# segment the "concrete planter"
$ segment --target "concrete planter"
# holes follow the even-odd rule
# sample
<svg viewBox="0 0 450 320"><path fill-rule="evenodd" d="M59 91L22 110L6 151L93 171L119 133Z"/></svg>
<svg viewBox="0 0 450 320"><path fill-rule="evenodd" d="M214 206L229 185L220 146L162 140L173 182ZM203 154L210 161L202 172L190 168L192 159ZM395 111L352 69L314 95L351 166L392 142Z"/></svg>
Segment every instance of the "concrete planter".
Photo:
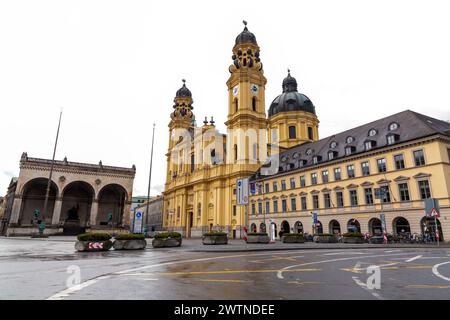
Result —
<svg viewBox="0 0 450 320"><path fill-rule="evenodd" d="M318 235L314 236L314 242L319 243L337 243L338 241L336 236L330 235L332 236L327 235L317 236Z"/></svg>
<svg viewBox="0 0 450 320"><path fill-rule="evenodd" d="M302 236L283 236L281 240L282 240L283 243L303 243L305 242L305 238Z"/></svg>
<svg viewBox="0 0 450 320"><path fill-rule="evenodd" d="M141 250L146 248L147 244L146 240L144 239L140 240L138 239L135 239L131 240L115 240L113 244L113 248L116 250Z"/></svg>
<svg viewBox="0 0 450 320"><path fill-rule="evenodd" d="M171 247L177 247L181 246L182 240L182 238L156 238L152 240L152 245L154 248Z"/></svg>
<svg viewBox="0 0 450 320"><path fill-rule="evenodd" d="M343 243L356 244L360 244L364 243L364 238L362 237L343 237L342 240Z"/></svg>
<svg viewBox="0 0 450 320"><path fill-rule="evenodd" d="M369 241L370 244L384 244L384 237L382 236L374 236L370 238Z"/></svg>
<svg viewBox="0 0 450 320"><path fill-rule="evenodd" d="M224 245L228 244L228 236L226 235L206 235L202 236L202 243L205 245Z"/></svg>
<svg viewBox="0 0 450 320"><path fill-rule="evenodd" d="M248 234L246 243L257 243L268 244L270 241L270 239L268 235L249 235Z"/></svg>
<svg viewBox="0 0 450 320"><path fill-rule="evenodd" d="M106 241L77 241L75 244L75 249L80 252L93 252L106 251L110 250L113 244L112 241L108 240Z"/></svg>

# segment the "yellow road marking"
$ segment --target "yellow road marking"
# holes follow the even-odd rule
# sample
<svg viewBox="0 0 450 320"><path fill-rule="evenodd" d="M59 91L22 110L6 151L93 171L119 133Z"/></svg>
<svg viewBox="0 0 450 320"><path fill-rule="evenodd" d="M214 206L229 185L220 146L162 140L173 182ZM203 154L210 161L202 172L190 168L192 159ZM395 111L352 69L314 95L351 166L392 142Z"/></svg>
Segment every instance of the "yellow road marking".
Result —
<svg viewBox="0 0 450 320"><path fill-rule="evenodd" d="M443 285L408 285L404 287L407 288L422 288L426 289L427 288L444 289L450 288L450 287L448 284L447 286Z"/></svg>
<svg viewBox="0 0 450 320"><path fill-rule="evenodd" d="M290 284L295 284L299 285L312 284L319 284L322 282L307 282L295 281L291 281L287 283Z"/></svg>
<svg viewBox="0 0 450 320"><path fill-rule="evenodd" d="M277 269L261 269L259 270L226 270L204 271L194 271L172 272L168 272L156 273L159 275L168 275L166 276L175 275L189 275L212 274L226 274L249 273L275 273L281 270ZM308 268L310 269L291 269L287 271L289 272L305 272L320 271L323 269L312 268Z"/></svg>
<svg viewBox="0 0 450 320"><path fill-rule="evenodd" d="M354 273L362 273L362 270L365 270L365 268L343 268L339 270L351 272Z"/></svg>
<svg viewBox="0 0 450 320"><path fill-rule="evenodd" d="M195 280L203 282L223 282L240 283L251 283L255 281L247 280L242 280L224 279L193 279Z"/></svg>
<svg viewBox="0 0 450 320"><path fill-rule="evenodd" d="M299 257L304 257L302 256L290 256L288 257L274 257L266 259L256 260L250 261L248 262L257 263L263 263L269 261L286 260L296 262L298 262L299 261L294 258Z"/></svg>

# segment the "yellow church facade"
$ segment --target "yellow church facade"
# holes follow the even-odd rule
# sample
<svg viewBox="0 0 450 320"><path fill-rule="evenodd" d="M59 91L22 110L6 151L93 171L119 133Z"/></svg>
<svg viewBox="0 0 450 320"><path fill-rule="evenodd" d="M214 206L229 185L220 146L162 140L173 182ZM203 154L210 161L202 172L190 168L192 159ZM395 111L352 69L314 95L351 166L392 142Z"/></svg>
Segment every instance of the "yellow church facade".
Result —
<svg viewBox="0 0 450 320"><path fill-rule="evenodd" d="M164 195L164 210L163 221L165 229L181 232L185 237L201 236L205 232L211 230L225 230L233 237L242 237L245 218L245 208L236 204L236 183L237 179L251 176L259 169L269 154L279 149L303 142L317 139L319 122L315 114L293 109L284 115L271 118L266 116L265 89L266 81L260 55L260 50L255 37L246 27L237 37L232 52L232 63L229 68L230 77L227 82L228 96L228 114L226 122L227 134L222 134L215 129L214 121L205 119L202 126L197 126L194 114L192 94L185 84L177 91L169 125L170 136L167 157L167 171ZM282 85L287 88L293 84L289 74ZM266 141L279 140L285 143L270 146ZM292 137L295 130L295 140L288 139L289 129ZM311 110L315 107L311 104Z"/></svg>

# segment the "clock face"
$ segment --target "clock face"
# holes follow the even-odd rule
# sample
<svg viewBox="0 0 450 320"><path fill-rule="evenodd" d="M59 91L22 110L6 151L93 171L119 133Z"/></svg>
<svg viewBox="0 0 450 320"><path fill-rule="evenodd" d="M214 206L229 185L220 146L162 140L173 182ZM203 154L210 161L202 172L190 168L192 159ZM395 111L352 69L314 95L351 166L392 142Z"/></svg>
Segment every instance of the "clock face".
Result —
<svg viewBox="0 0 450 320"><path fill-rule="evenodd" d="M239 87L237 86L236 85L233 89L233 96L237 96L239 91Z"/></svg>
<svg viewBox="0 0 450 320"><path fill-rule="evenodd" d="M256 84L252 84L250 88L251 92L255 94L257 93L259 88L258 87Z"/></svg>

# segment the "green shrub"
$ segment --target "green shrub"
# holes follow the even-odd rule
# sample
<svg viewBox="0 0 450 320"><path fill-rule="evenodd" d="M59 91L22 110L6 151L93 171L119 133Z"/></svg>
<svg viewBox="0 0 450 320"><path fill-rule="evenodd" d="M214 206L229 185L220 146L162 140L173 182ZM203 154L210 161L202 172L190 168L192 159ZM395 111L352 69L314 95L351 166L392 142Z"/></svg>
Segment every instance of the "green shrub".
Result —
<svg viewBox="0 0 450 320"><path fill-rule="evenodd" d="M288 237L302 237L302 238L304 237L303 234L299 233L283 233L283 236Z"/></svg>
<svg viewBox="0 0 450 320"><path fill-rule="evenodd" d="M77 238L80 241L106 241L111 239L111 235L106 233L84 233L78 235Z"/></svg>
<svg viewBox="0 0 450 320"><path fill-rule="evenodd" d="M253 233L249 233L246 235L251 236L268 236L268 233L263 233L251 232Z"/></svg>
<svg viewBox="0 0 450 320"><path fill-rule="evenodd" d="M334 234L326 233L323 233L319 234L314 234L314 236L336 236Z"/></svg>
<svg viewBox="0 0 450 320"><path fill-rule="evenodd" d="M361 233L357 232L351 232L343 234L343 237L355 237L362 238L365 236Z"/></svg>
<svg viewBox="0 0 450 320"><path fill-rule="evenodd" d="M155 239L168 238L181 238L181 234L177 232L164 232L160 233L156 233L154 236Z"/></svg>
<svg viewBox="0 0 450 320"><path fill-rule="evenodd" d="M115 237L116 240L143 240L145 239L145 235L141 234L120 234Z"/></svg>
<svg viewBox="0 0 450 320"><path fill-rule="evenodd" d="M208 232L204 234L202 235L204 236L227 236L227 233L226 232L210 231L212 232Z"/></svg>

